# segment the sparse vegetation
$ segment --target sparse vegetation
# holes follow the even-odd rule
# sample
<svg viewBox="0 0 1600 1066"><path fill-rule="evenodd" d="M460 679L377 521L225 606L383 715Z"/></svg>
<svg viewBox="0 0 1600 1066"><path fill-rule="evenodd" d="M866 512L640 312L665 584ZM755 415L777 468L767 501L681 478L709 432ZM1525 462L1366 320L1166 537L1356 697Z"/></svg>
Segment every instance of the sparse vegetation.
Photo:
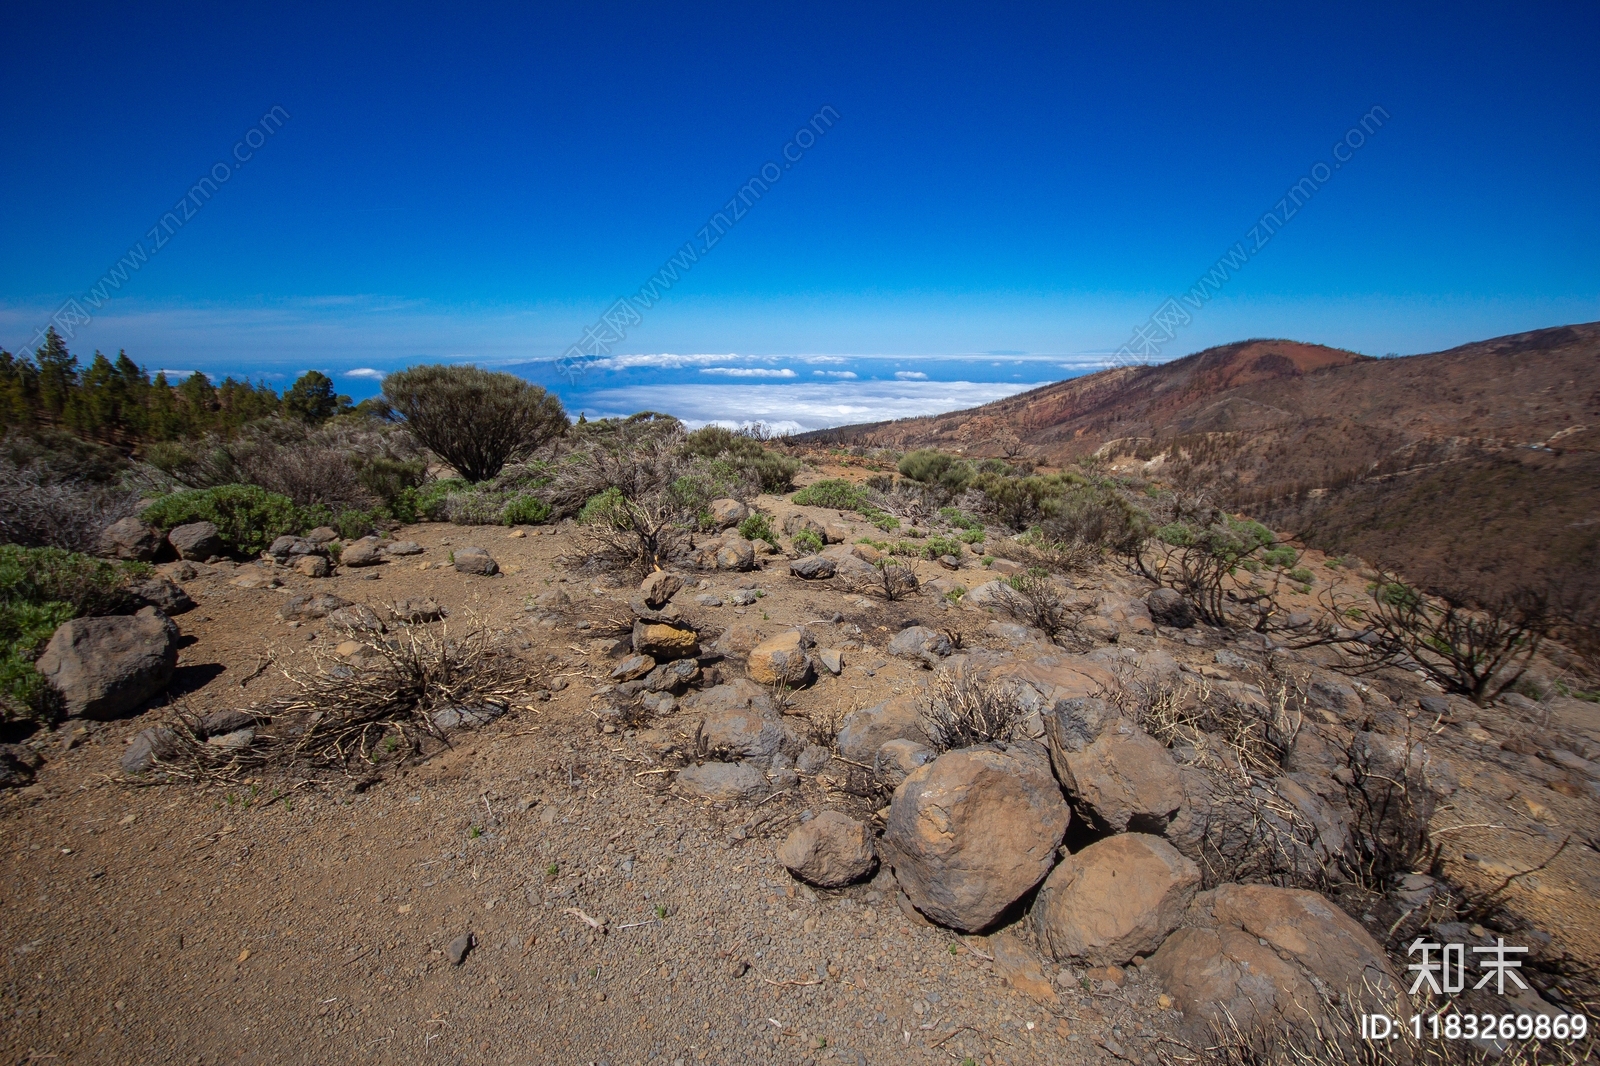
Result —
<svg viewBox="0 0 1600 1066"><path fill-rule="evenodd" d="M248 556L259 554L279 536L300 533L305 527L306 517L290 498L250 485L223 485L213 488L178 492L158 499L140 514L143 520L165 531L187 523L209 521L217 527L219 537L229 550Z"/></svg>
<svg viewBox="0 0 1600 1066"><path fill-rule="evenodd" d="M942 752L986 743L1010 741L1025 714L1013 683L991 681L970 670L947 667L941 669L918 700L919 720L935 751Z"/></svg>
<svg viewBox="0 0 1600 1066"><path fill-rule="evenodd" d="M802 530L793 536L791 542L795 551L802 555L816 554L822 550L823 543L816 533L810 530Z"/></svg>
<svg viewBox="0 0 1600 1066"><path fill-rule="evenodd" d="M1087 608L1087 604L1077 604L1068 598L1052 579L1048 571L1042 568L1031 568L1007 578L1001 593L1001 598L1007 612L1025 624L1041 630L1053 641L1072 631L1075 621Z"/></svg>
<svg viewBox="0 0 1600 1066"><path fill-rule="evenodd" d="M737 529L738 533L747 540L755 541L759 540L765 542L775 548L779 546L776 533L772 527L768 516L760 512L753 512L738 524Z"/></svg>

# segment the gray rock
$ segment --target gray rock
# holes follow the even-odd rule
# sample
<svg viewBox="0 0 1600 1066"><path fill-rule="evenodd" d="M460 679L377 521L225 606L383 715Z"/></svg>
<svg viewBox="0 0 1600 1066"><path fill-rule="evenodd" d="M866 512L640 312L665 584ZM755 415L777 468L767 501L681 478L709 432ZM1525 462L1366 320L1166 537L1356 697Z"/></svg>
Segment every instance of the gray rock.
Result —
<svg viewBox="0 0 1600 1066"><path fill-rule="evenodd" d="M252 728L258 723L255 716L242 710L230 709L215 712L201 719L196 730L203 738L235 732L247 728Z"/></svg>
<svg viewBox="0 0 1600 1066"><path fill-rule="evenodd" d="M446 952L447 957L452 965L459 966L464 962L476 943L474 934L468 930L455 938L447 945Z"/></svg>
<svg viewBox="0 0 1600 1066"><path fill-rule="evenodd" d="M253 742L255 734L254 728L246 728L207 737L205 742L209 746L225 750L241 750L249 748Z"/></svg>
<svg viewBox="0 0 1600 1066"><path fill-rule="evenodd" d="M843 887L870 874L875 860L873 836L868 827L840 812L829 810L796 827L778 850L777 859L795 876L808 883L827 888Z"/></svg>
<svg viewBox="0 0 1600 1066"><path fill-rule="evenodd" d="M399 541L388 544L385 550L388 555L397 557L418 555L424 553L424 548L416 541Z"/></svg>
<svg viewBox="0 0 1600 1066"><path fill-rule="evenodd" d="M823 525L802 512L793 512L784 519L783 526L783 532L791 537L804 532L811 532L821 543L827 543L826 531Z"/></svg>
<svg viewBox="0 0 1600 1066"><path fill-rule="evenodd" d="M652 692L682 692L686 687L699 679L701 674L699 664L695 659L685 658L657 666L644 679L647 689Z"/></svg>
<svg viewBox="0 0 1600 1066"><path fill-rule="evenodd" d="M949 638L943 633L925 626L912 626L900 631L889 643L887 649L888 654L904 658L918 659L930 664L936 663L939 658L950 655L953 649Z"/></svg>
<svg viewBox="0 0 1600 1066"><path fill-rule="evenodd" d="M363 538L345 546L339 556L340 565L347 568L361 568L379 565L385 561L385 553L382 543L374 537Z"/></svg>
<svg viewBox="0 0 1600 1066"><path fill-rule="evenodd" d="M695 604L702 607L714 608L723 606L723 601L717 596L710 594L701 594L695 597Z"/></svg>
<svg viewBox="0 0 1600 1066"><path fill-rule="evenodd" d="M735 606L749 606L754 604L758 598L754 590L744 589L733 591L729 596L729 603Z"/></svg>
<svg viewBox="0 0 1600 1066"><path fill-rule="evenodd" d="M926 745L928 738L922 727L915 697L902 695L877 705L852 712L842 720L836 741L840 755L855 762L871 765L881 747L889 741L903 739Z"/></svg>
<svg viewBox="0 0 1600 1066"><path fill-rule="evenodd" d="M124 560L148 562L154 559L163 547L164 539L159 530L130 515L110 525L101 533L98 550L100 554Z"/></svg>
<svg viewBox="0 0 1600 1066"><path fill-rule="evenodd" d="M816 654L816 660L831 675L838 676L842 671L844 660L842 650L835 648L820 648Z"/></svg>
<svg viewBox="0 0 1600 1066"><path fill-rule="evenodd" d="M759 798L769 792L769 784L763 771L748 763L709 762L696 766L687 767L676 775L676 785L689 795L712 801L735 802Z"/></svg>
<svg viewBox="0 0 1600 1066"><path fill-rule="evenodd" d="M404 624L422 624L437 621L447 617L448 612L433 599L424 597L412 597L399 599L390 606L391 613L395 620Z"/></svg>
<svg viewBox="0 0 1600 1066"><path fill-rule="evenodd" d="M166 726L159 726L142 731L134 737L119 761L120 768L124 773L138 774L147 772L153 768L157 760L171 758L179 751L180 743L176 731Z"/></svg>
<svg viewBox="0 0 1600 1066"><path fill-rule="evenodd" d="M329 612L326 617L329 623L354 631L385 632L387 626L372 608L364 604L350 604Z"/></svg>
<svg viewBox="0 0 1600 1066"><path fill-rule="evenodd" d="M212 557L224 554L224 546L215 524L207 521L179 525L168 532L167 539L182 559L203 561Z"/></svg>
<svg viewBox="0 0 1600 1066"><path fill-rule="evenodd" d="M813 774L827 768L832 759L832 755L828 748L815 744L807 746L796 759L796 769L802 773Z"/></svg>
<svg viewBox="0 0 1600 1066"><path fill-rule="evenodd" d="M338 540L339 536L338 532L329 526L320 526L313 529L306 534L306 538L318 544L326 545Z"/></svg>
<svg viewBox="0 0 1600 1066"><path fill-rule="evenodd" d="M498 564L485 549L471 546L454 550L454 569L460 573L479 576L493 576L499 573Z"/></svg>
<svg viewBox="0 0 1600 1066"><path fill-rule="evenodd" d="M763 716L773 716L773 710L767 691L744 677L712 687L686 697L682 703L685 709L708 714L724 711L739 711L752 710Z"/></svg>
<svg viewBox="0 0 1600 1066"><path fill-rule="evenodd" d="M319 556L326 554L326 547L305 537L284 535L276 538L264 554L281 564L289 564L297 557L314 555Z"/></svg>
<svg viewBox="0 0 1600 1066"><path fill-rule="evenodd" d="M1190 628L1195 624L1197 617L1193 607L1183 596L1173 589L1159 588L1146 595L1145 604L1152 621L1159 625L1181 629Z"/></svg>
<svg viewBox="0 0 1600 1066"><path fill-rule="evenodd" d="M291 596L278 613L283 620L308 621L326 617L334 611L350 606L351 602L336 595L328 593L305 593Z"/></svg>
<svg viewBox="0 0 1600 1066"><path fill-rule="evenodd" d="M164 613L147 606L134 615L72 619L58 628L34 666L62 696L67 716L111 719L128 713L165 689L176 671L178 629Z"/></svg>
<svg viewBox="0 0 1600 1066"><path fill-rule="evenodd" d="M180 614L195 608L195 603L183 588L164 577L157 576L131 585L128 591L143 605L157 608L169 616Z"/></svg>
<svg viewBox="0 0 1600 1066"><path fill-rule="evenodd" d="M641 679L648 675L657 666L654 658L648 655L632 655L620 662L608 675L611 680L619 682L627 682Z"/></svg>
<svg viewBox="0 0 1600 1066"><path fill-rule="evenodd" d="M795 737L782 723L766 717L753 710L730 710L708 714L701 723L699 734L699 746L710 758L725 762L749 761L753 765L768 767L784 748L798 748Z"/></svg>
<svg viewBox="0 0 1600 1066"><path fill-rule="evenodd" d="M833 577L836 570L835 560L819 555L812 555L790 562L789 567L790 574L805 580L819 580Z"/></svg>

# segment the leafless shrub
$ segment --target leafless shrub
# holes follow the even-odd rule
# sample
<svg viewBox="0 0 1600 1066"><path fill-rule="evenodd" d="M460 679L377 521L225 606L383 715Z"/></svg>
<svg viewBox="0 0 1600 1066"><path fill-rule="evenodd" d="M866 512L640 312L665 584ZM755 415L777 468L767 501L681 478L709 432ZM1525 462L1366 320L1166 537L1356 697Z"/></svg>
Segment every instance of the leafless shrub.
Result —
<svg viewBox="0 0 1600 1066"><path fill-rule="evenodd" d="M21 467L0 456L0 542L30 547L46 546L87 553L96 550L100 533L109 525L134 513L139 492L121 485L52 480L31 467Z"/></svg>
<svg viewBox="0 0 1600 1066"><path fill-rule="evenodd" d="M1402 738L1363 732L1356 735L1345 754L1349 778L1346 788L1352 819L1356 881L1373 893L1386 890L1395 876L1438 865L1438 850L1430 851L1430 824L1434 811L1434 798L1425 781L1425 755L1422 749L1423 737L1409 728Z"/></svg>
<svg viewBox="0 0 1600 1066"><path fill-rule="evenodd" d="M181 715L175 729L179 737L174 751L157 763L166 776L199 780L228 780L261 768L338 770L355 775L423 751L429 741L442 741L446 731L437 718L439 712L455 708L461 727L485 722L506 713L520 695L538 686L528 667L512 653L505 634L492 632L474 620L462 635L451 634L448 625L407 627L398 637L373 642L373 655L360 667L335 662L315 671L284 670L298 691L251 712L258 720L252 743L237 749L215 747L202 740L198 719Z"/></svg>
<svg viewBox="0 0 1600 1066"><path fill-rule="evenodd" d="M916 592L919 584L913 568L895 557L885 556L873 564L873 574L862 576L855 590L862 594L876 594L891 602L900 600Z"/></svg>
<svg viewBox="0 0 1600 1066"><path fill-rule="evenodd" d="M1014 685L1005 681L990 681L969 670L947 667L938 673L918 700L919 720L934 749L939 752L986 743L1007 741L1013 738L1026 713Z"/></svg>
<svg viewBox="0 0 1600 1066"><path fill-rule="evenodd" d="M1038 536L1026 536L1020 540L1007 537L992 538L983 545L986 554L1024 564L1030 568L1038 568L1057 573L1077 573L1088 569L1099 557L1098 550L1092 545L1062 543Z"/></svg>
<svg viewBox="0 0 1600 1066"><path fill-rule="evenodd" d="M1033 568L1013 575L1005 581L998 598L1004 610L1020 621L1042 631L1055 642L1072 631L1090 605L1071 601L1043 568Z"/></svg>

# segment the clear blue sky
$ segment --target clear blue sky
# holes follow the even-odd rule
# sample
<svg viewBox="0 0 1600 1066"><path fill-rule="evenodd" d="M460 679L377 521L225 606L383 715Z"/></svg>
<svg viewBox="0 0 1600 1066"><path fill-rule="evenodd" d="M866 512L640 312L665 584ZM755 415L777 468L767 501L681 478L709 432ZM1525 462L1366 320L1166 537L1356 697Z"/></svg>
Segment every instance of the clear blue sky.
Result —
<svg viewBox="0 0 1600 1066"><path fill-rule="evenodd" d="M1600 62L1600 10L1594 4L1396 7L1389 5L1146 6L848 5L435 6L65 5L8 2L0 22L12 61L0 126L0 345L16 351L68 298L79 298L140 241L149 259L74 332L73 350L122 349L150 367L275 375L321 366L357 395L373 390L376 370L442 357L524 367L535 378L614 302L638 288L718 210L824 106L839 117L637 324L612 355L719 358L677 370L673 383L739 386L726 402L801 383L860 389L800 357L845 358L860 382L1046 380L1115 351L1165 298L1182 294L1318 163L1330 166L1314 195L1163 347L1163 358L1246 336L1286 336L1376 353L1425 351L1536 326L1600 319ZM179 226L148 236L199 179L223 162L229 177ZM1376 106L1390 117L1335 169L1332 146ZM233 149L275 107L285 119L240 166ZM603 366L583 388L658 384ZM702 374L712 366L794 372L793 377ZM998 352L1027 370L979 372Z"/></svg>

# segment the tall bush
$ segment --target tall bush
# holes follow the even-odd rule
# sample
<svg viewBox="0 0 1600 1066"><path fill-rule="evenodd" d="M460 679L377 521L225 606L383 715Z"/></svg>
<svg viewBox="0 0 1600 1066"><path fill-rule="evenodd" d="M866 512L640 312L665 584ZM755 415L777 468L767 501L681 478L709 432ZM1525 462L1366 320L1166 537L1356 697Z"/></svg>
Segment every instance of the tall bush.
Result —
<svg viewBox="0 0 1600 1066"><path fill-rule="evenodd" d="M470 366L435 365L416 366L387 376L383 383L383 396L401 418L416 440L452 465L465 480L475 483L493 478L508 462L526 458L568 429L566 415L559 400L542 389L510 374L486 371Z"/></svg>

